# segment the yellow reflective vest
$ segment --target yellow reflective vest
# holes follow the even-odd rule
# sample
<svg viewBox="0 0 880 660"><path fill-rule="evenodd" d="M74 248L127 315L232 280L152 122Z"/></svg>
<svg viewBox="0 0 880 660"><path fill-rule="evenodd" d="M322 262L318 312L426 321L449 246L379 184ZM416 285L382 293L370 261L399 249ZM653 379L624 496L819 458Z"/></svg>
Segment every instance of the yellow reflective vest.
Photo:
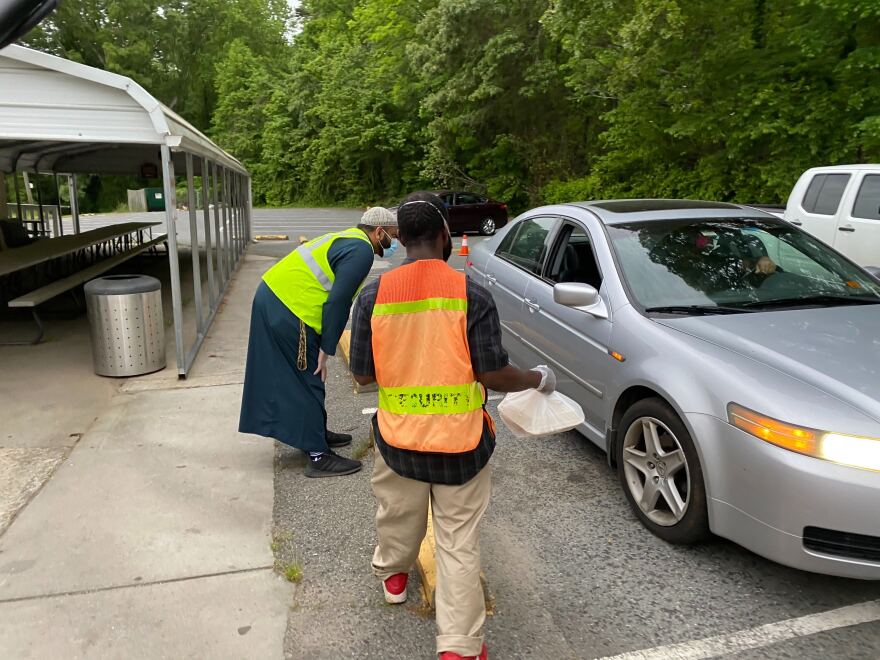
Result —
<svg viewBox="0 0 880 660"><path fill-rule="evenodd" d="M322 310L332 288L335 277L329 263L328 254L331 247L336 240L354 238L363 240L372 246L371 242L364 232L356 227L339 232L326 234L302 245L272 267L263 276L263 280L289 310L320 335L322 331Z"/></svg>

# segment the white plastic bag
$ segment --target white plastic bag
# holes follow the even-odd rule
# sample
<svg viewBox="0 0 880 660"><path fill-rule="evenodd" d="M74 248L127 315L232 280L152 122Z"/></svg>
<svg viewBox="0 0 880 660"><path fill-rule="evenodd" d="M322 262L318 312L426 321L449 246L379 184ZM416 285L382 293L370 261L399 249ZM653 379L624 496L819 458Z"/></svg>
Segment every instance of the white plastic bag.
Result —
<svg viewBox="0 0 880 660"><path fill-rule="evenodd" d="M585 416L581 407L573 400L557 391L547 395L532 389L521 392L508 394L498 406L499 413L503 422L515 436L521 438L555 434L573 429L585 421Z"/></svg>

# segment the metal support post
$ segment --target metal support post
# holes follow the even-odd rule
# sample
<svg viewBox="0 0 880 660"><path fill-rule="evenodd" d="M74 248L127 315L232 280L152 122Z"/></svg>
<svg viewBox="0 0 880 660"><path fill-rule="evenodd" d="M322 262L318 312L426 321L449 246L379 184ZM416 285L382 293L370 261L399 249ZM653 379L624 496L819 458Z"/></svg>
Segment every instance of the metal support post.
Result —
<svg viewBox="0 0 880 660"><path fill-rule="evenodd" d="M239 175L238 178L239 208L242 243L243 253L247 248L248 244L246 215L245 210L245 181L243 175Z"/></svg>
<svg viewBox="0 0 880 660"><path fill-rule="evenodd" d="M23 222L22 212L21 199L19 187L19 180L16 172L13 171L14 182L15 192L17 211L17 218L19 222Z"/></svg>
<svg viewBox="0 0 880 660"><path fill-rule="evenodd" d="M176 187L173 164L169 147L163 144L161 148L161 153L168 245L171 287L172 291L172 308L175 333L176 352L178 375L185 379L188 365L186 363L183 330L183 319L176 225Z"/></svg>
<svg viewBox="0 0 880 660"><path fill-rule="evenodd" d="M56 226L56 236L63 236L63 216L61 199L60 194L60 187L58 174L54 173L54 178L57 206L57 214L55 228Z"/></svg>
<svg viewBox="0 0 880 660"><path fill-rule="evenodd" d="M23 171L22 176L24 184L28 204L33 205L33 194L31 190L31 186L27 172Z"/></svg>
<svg viewBox="0 0 880 660"><path fill-rule="evenodd" d="M202 199L204 227L206 255L207 278L209 291L209 305L211 309L217 304L217 289L215 288L213 255L212 250L212 236L210 218L210 184L209 163L207 158L203 158L201 163Z"/></svg>
<svg viewBox="0 0 880 660"><path fill-rule="evenodd" d="M234 175L231 171L225 170L226 175L225 182L227 193L229 212L229 221L232 255L233 272L237 267L239 258L238 241L238 235L235 214L234 189L233 183Z"/></svg>
<svg viewBox="0 0 880 660"><path fill-rule="evenodd" d="M240 177L239 173L234 173L232 180L236 227L238 255L239 259L243 256L244 246L242 228L240 198L240 187L239 183Z"/></svg>
<svg viewBox="0 0 880 660"><path fill-rule="evenodd" d="M232 235L234 238L234 249L236 267L240 257L240 240L237 215L236 195L235 186L235 172L230 171L228 175L228 181L230 200L230 218L232 230Z"/></svg>
<svg viewBox="0 0 880 660"><path fill-rule="evenodd" d="M78 187L76 174L68 175L68 180L73 232L75 234L80 234L80 223L78 197Z"/></svg>
<svg viewBox="0 0 880 660"><path fill-rule="evenodd" d="M5 171L0 171L0 220L5 220L9 219L7 209L8 205L7 192L7 175Z"/></svg>
<svg viewBox="0 0 880 660"><path fill-rule="evenodd" d="M230 278L235 271L237 264L236 235L234 217L234 207L232 199L231 176L228 169L224 169L224 180L223 178L225 207L227 211L227 215L230 255Z"/></svg>
<svg viewBox="0 0 880 660"><path fill-rule="evenodd" d="M252 177L247 177L246 200L246 204L247 238L249 242L253 240L253 204L252 181Z"/></svg>
<svg viewBox="0 0 880 660"><path fill-rule="evenodd" d="M232 219L235 226L235 263L237 268L238 263L241 258L241 229L238 225L238 187L235 183L239 176L234 172L229 172L229 185L232 190Z"/></svg>
<svg viewBox="0 0 880 660"><path fill-rule="evenodd" d="M193 158L191 153L186 153L186 168L189 221L192 267L192 274L194 294L194 302L196 309L197 332L201 335L204 331L204 321L202 303L201 281L199 247L195 190L194 186L193 165Z"/></svg>
<svg viewBox="0 0 880 660"><path fill-rule="evenodd" d="M248 226L247 205L247 194L248 190L247 183L247 177L241 174L240 179L240 203L242 222L242 233L243 243L246 249L250 242L250 234Z"/></svg>
<svg viewBox="0 0 880 660"><path fill-rule="evenodd" d="M40 181L39 172L34 172L35 176L38 205L38 211L40 223L40 230L45 237L48 233L46 229L46 225L40 185Z"/></svg>
<svg viewBox="0 0 880 660"><path fill-rule="evenodd" d="M218 294L224 290L227 279L226 275L225 256L223 246L223 235L221 231L220 218L220 204L219 197L218 168L217 163L212 163L212 195L214 206L214 224L217 247L217 269L219 281Z"/></svg>
<svg viewBox="0 0 880 660"><path fill-rule="evenodd" d="M232 264L231 247L231 238L229 230L228 217L228 193L226 185L226 168L220 167L220 180L219 184L221 196L223 233L224 239L223 243L224 255L224 265L226 281L228 282L234 269Z"/></svg>

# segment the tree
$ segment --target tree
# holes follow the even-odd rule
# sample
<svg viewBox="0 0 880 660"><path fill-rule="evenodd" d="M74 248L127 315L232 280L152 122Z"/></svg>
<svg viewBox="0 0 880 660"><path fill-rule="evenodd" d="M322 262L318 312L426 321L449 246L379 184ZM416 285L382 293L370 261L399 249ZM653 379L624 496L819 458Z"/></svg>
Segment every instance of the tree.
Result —
<svg viewBox="0 0 880 660"><path fill-rule="evenodd" d="M289 46L285 37L290 17L288 6L283 0L131 0L86 0L77 3L63 2L27 39L28 45L69 59L131 77L159 99L201 129L208 128L216 103L216 66L233 40L240 39L255 53L270 60L280 57Z"/></svg>
<svg viewBox="0 0 880 660"><path fill-rule="evenodd" d="M548 7L548 1L518 0L501 4L490 0L443 0L419 23L419 37L408 50L427 94L421 106L421 115L426 121L427 157L424 164L424 176L443 185L477 188L520 206L538 203L542 187L553 177L575 174L587 165L595 118L588 113L578 113L561 73L568 56L547 32L541 20Z"/></svg>

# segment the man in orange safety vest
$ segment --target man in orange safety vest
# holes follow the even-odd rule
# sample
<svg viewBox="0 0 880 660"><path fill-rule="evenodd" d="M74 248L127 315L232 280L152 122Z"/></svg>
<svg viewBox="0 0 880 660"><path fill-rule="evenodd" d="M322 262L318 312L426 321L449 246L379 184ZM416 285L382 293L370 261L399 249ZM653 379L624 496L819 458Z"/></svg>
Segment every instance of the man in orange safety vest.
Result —
<svg viewBox="0 0 880 660"><path fill-rule="evenodd" d="M362 290L353 311L350 368L359 384L379 383L379 410L373 421L377 450L371 485L379 505L376 520L379 541L372 560L374 573L381 579L387 603L405 602L407 579L425 534L429 501L432 508L437 568L436 610L438 654L442 660L488 657L482 631L486 608L480 579L479 524L491 494L489 461L495 446L495 427L484 407L486 388L505 393L535 388L551 393L555 388L555 375L545 366L529 371L512 367L502 346L497 309L490 293L447 264L452 248L447 211L441 200L431 193L413 193L397 209L399 240L407 249L407 261Z"/></svg>

